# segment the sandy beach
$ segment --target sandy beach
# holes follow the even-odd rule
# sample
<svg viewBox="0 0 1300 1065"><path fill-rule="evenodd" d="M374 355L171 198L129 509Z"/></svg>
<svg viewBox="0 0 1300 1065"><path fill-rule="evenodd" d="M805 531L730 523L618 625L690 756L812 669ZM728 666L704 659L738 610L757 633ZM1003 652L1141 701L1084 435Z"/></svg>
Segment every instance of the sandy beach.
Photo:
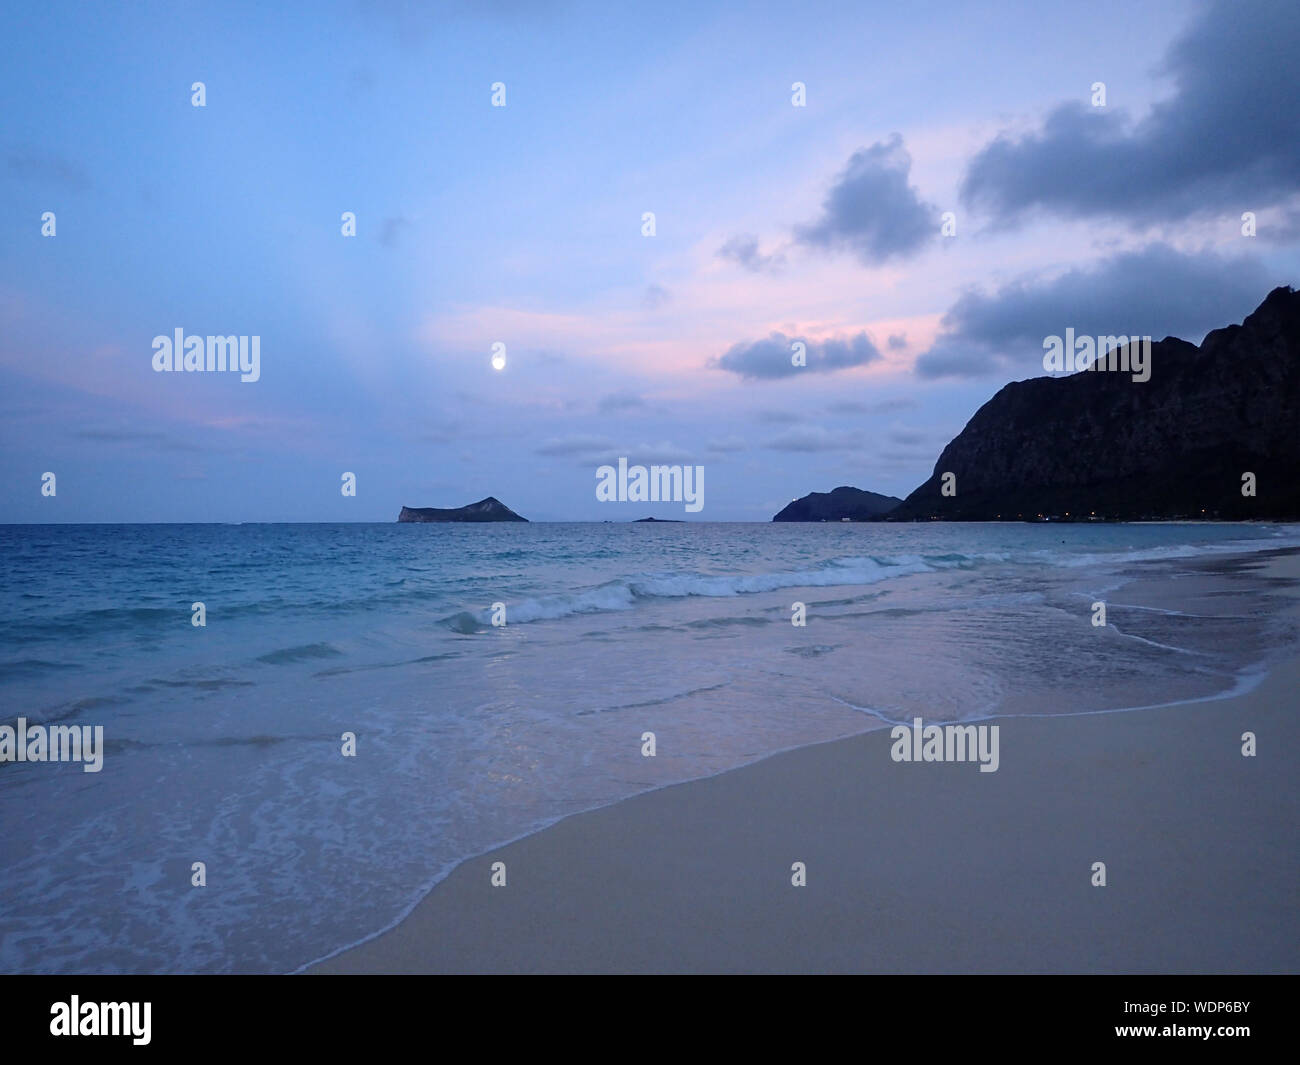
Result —
<svg viewBox="0 0 1300 1065"><path fill-rule="evenodd" d="M1280 662L1256 688L1232 698L1131 712L1000 718L1000 766L985 774L973 763L895 763L888 729L791 751L721 775L658 790L580 815L462 864L393 929L308 969L313 973L867 972L910 973L1283 973L1300 968L1300 812L1295 775L1300 739L1296 710L1300 658ZM1278 593L1293 596L1300 561L1292 554L1269 563ZM1244 757L1242 733L1255 733L1258 754ZM492 886L492 867L505 863L506 886ZM794 862L806 866L806 886L792 885ZM1095 862L1105 862L1106 886L1093 886Z"/></svg>

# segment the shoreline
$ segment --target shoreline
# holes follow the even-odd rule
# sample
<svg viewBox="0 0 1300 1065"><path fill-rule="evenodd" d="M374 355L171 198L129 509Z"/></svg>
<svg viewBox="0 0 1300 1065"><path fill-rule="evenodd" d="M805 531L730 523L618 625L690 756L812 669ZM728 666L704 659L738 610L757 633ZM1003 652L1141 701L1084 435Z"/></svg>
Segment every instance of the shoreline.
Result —
<svg viewBox="0 0 1300 1065"><path fill-rule="evenodd" d="M654 789L565 818L461 862L389 927L294 971L312 974L376 972L1207 972L1290 972L1300 968L1300 919L1284 903L1300 877L1299 808L1289 769L1300 750L1300 726L1290 712L1300 685L1300 656L1293 654L1223 694L1155 706L984 717L1004 732L1002 768L984 776L972 764L893 764L885 722L852 736L793 748L722 773ZM955 910L975 914L998 932L950 939ZM1300 556L1285 553L1267 561L1264 576L1294 580L1300 573ZM1192 905L1205 928L1179 927L1170 896ZM1248 722L1261 747L1254 758L1242 758L1240 737ZM1092 860L1107 861L1108 887L1090 886ZM791 863L806 861L808 887L791 886ZM507 886L490 886L491 865L506 862ZM1084 945L1097 929L1113 933L1110 942Z"/></svg>

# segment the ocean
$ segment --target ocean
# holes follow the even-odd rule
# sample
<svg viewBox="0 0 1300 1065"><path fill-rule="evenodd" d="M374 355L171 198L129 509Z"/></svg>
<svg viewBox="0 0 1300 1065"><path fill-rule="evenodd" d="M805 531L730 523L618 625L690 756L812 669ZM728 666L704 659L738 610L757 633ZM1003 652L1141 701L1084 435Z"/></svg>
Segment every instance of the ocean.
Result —
<svg viewBox="0 0 1300 1065"><path fill-rule="evenodd" d="M1095 712L1199 700L1254 684L1298 636L1276 613L1253 560L1300 544L1300 526L1181 524L682 524L0 525L0 724L103 726L103 769L91 774L75 763L0 763L0 972L290 972L390 927L459 862L585 809L893 722L977 720L994 714ZM1196 574L1205 590L1194 603L1170 597L1171 578ZM1094 602L1106 603L1106 625L1094 625Z"/></svg>

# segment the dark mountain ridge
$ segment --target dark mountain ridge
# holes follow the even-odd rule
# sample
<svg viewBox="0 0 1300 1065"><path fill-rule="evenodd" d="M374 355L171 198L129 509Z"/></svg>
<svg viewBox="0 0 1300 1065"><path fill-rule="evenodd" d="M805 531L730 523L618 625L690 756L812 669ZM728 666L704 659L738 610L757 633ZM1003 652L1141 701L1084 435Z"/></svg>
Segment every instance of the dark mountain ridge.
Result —
<svg viewBox="0 0 1300 1065"><path fill-rule="evenodd" d="M1079 519L1173 519L1177 518L1278 519L1300 516L1300 292L1279 286L1242 323L1210 332L1200 346L1170 337L1151 345L1150 380L1136 382L1128 372L1086 370L1060 378L1041 377L1007 384L975 413L961 433L944 448L930 478L889 515L888 520L1009 520L1045 517ZM1243 495L1243 474L1255 474L1255 495ZM945 472L955 474L955 493L942 495Z"/></svg>
<svg viewBox="0 0 1300 1065"><path fill-rule="evenodd" d="M864 521L880 520L902 502L896 497L884 495L847 486L840 486L828 493L814 492L792 502L773 517L772 522Z"/></svg>

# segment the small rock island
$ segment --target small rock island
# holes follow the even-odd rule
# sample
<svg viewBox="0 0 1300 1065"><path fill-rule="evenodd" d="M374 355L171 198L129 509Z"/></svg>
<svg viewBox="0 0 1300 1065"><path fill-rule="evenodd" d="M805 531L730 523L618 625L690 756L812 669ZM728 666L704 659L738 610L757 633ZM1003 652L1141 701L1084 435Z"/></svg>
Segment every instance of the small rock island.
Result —
<svg viewBox="0 0 1300 1065"><path fill-rule="evenodd" d="M841 486L828 493L813 492L790 503L772 518L772 522L856 522L881 520L903 501L896 497L884 495L847 486Z"/></svg>
<svg viewBox="0 0 1300 1065"><path fill-rule="evenodd" d="M527 519L515 513L494 497L489 496L481 501L457 508L411 508L403 506L397 520L402 523L506 522L527 522Z"/></svg>

